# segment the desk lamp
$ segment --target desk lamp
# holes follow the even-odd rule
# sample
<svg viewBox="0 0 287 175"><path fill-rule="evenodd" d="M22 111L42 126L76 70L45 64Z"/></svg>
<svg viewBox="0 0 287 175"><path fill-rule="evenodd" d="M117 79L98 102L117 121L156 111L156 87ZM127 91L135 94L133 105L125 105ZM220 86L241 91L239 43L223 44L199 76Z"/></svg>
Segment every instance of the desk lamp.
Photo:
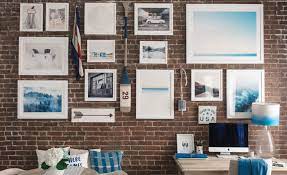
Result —
<svg viewBox="0 0 287 175"><path fill-rule="evenodd" d="M253 124L257 125L261 125L265 128L257 134L255 138L256 140L255 152L257 156L264 158L271 158L273 155L274 148L274 144L273 139L271 133L268 129L268 126L278 126L279 124L280 108L280 104L272 103L253 103L252 106L252 117L251 119Z"/></svg>

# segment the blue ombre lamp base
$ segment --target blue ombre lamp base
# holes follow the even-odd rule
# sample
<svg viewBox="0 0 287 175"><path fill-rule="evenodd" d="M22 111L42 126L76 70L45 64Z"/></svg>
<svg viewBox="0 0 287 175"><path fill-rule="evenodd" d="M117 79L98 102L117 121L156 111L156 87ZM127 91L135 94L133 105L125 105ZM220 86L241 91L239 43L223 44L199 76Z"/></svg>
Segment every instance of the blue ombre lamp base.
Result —
<svg viewBox="0 0 287 175"><path fill-rule="evenodd" d="M268 126L278 126L279 124L280 108L280 104L272 103L253 103L252 106L252 117L251 119L253 124L265 126L263 130L259 132L256 136L256 149L255 151L257 156L264 158L269 158L273 157L274 148L274 144L273 139L271 133L268 129Z"/></svg>

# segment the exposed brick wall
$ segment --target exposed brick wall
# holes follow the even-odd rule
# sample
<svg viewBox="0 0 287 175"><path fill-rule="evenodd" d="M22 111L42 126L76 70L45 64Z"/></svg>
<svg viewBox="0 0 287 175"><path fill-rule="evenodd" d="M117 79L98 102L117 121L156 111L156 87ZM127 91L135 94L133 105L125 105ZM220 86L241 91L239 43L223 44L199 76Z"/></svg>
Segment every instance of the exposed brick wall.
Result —
<svg viewBox="0 0 287 175"><path fill-rule="evenodd" d="M178 69L181 65L188 70L188 78L190 82L190 68L214 68L231 69L264 68L266 72L266 101L281 103L281 121L279 127L273 127L276 145L276 157L287 158L287 131L286 127L287 121L287 29L287 0L199 0L195 1L189 0L174 0L174 36L133 36L133 11L130 11L128 51L129 74L132 80L132 112L122 114L119 110L119 99L115 102L84 102L84 80L76 81L74 77L74 69L70 59L69 66L69 76L18 76L18 36L70 36L72 32L19 32L19 16L20 0L0 0L0 170L10 167L18 167L28 169L36 167L36 158L35 149L46 149L53 146L60 146L65 145L77 148L100 148L107 150L119 148L125 151L124 168L129 174L175 174L175 165L171 156L176 152L176 133L194 133L196 138L208 139L207 125L197 125L197 105L218 105L218 121L234 122L234 120L226 120L226 98L221 102L190 102L190 84L184 90L184 97L187 102L188 111L182 117L180 112L175 112L175 120L136 120L135 115L135 69ZM264 19L265 65L185 65L185 3L231 3L264 3ZM68 120L17 120L17 83L19 79L69 80L69 109L76 107L116 107L116 123L111 124L103 123L72 123ZM85 54L84 68L117 68L119 78L123 66L124 44L122 33L122 18L124 14L122 5L117 3L117 36L84 36L83 31L83 14L84 0L78 0L81 11L81 31L84 51L86 51L86 39L116 39L116 63L87 63ZM139 40L167 40L169 45L168 65L139 65ZM175 75L175 103L179 98L179 71ZM250 144L254 145L253 137L261 127L250 126ZM70 0L70 29L72 28L75 0ZM172 2L165 0L149 1L137 0L133 2ZM25 0L21 2L46 2L40 0L29 1ZM63 0L52 0L47 2L68 2Z"/></svg>

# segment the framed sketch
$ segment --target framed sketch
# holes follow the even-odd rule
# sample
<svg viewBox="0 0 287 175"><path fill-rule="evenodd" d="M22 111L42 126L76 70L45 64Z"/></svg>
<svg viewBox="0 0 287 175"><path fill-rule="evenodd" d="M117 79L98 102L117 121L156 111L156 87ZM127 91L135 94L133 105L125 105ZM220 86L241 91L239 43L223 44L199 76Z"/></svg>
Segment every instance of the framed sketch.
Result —
<svg viewBox="0 0 287 175"><path fill-rule="evenodd" d="M116 97L117 97L116 93L117 81L117 70L115 69L86 69L85 72L85 101L116 101Z"/></svg>
<svg viewBox="0 0 287 175"><path fill-rule="evenodd" d="M69 23L69 3L46 3L46 31L68 31Z"/></svg>
<svg viewBox="0 0 287 175"><path fill-rule="evenodd" d="M84 28L85 34L104 35L116 35L116 3L85 3L85 26Z"/></svg>
<svg viewBox="0 0 287 175"><path fill-rule="evenodd" d="M227 118L240 119L247 119L251 118L251 107L253 102L264 102L265 94L264 95L265 90L264 77L264 70L227 70L227 81L226 85L227 93Z"/></svg>
<svg viewBox="0 0 287 175"><path fill-rule="evenodd" d="M185 153L190 154L194 152L194 135L192 134L177 134L177 153Z"/></svg>
<svg viewBox="0 0 287 175"><path fill-rule="evenodd" d="M174 70L137 70L136 73L136 119L174 119Z"/></svg>
<svg viewBox="0 0 287 175"><path fill-rule="evenodd" d="M18 119L68 119L68 81L58 80L18 80Z"/></svg>
<svg viewBox="0 0 287 175"><path fill-rule="evenodd" d="M134 8L134 17L135 35L173 35L173 4L171 3L135 3Z"/></svg>
<svg viewBox="0 0 287 175"><path fill-rule="evenodd" d="M68 75L68 44L69 40L68 37L19 37L19 74L22 75Z"/></svg>
<svg viewBox="0 0 287 175"><path fill-rule="evenodd" d="M43 31L43 4L41 3L20 3L20 31L27 31L36 32Z"/></svg>
<svg viewBox="0 0 287 175"><path fill-rule="evenodd" d="M168 46L168 42L166 41L140 41L140 63L155 64L167 64Z"/></svg>
<svg viewBox="0 0 287 175"><path fill-rule="evenodd" d="M187 57L186 62L193 64L260 64L264 63L264 54L263 13L263 4L189 4L186 7L186 53Z"/></svg>
<svg viewBox="0 0 287 175"><path fill-rule="evenodd" d="M73 108L71 114L71 121L74 122L98 122L102 123L105 122L114 123L115 121L115 108Z"/></svg>
<svg viewBox="0 0 287 175"><path fill-rule="evenodd" d="M87 62L115 62L115 40L88 40L87 43Z"/></svg>
<svg viewBox="0 0 287 175"><path fill-rule="evenodd" d="M198 124L203 124L216 123L216 118L217 118L216 114L217 108L216 106L199 106L198 109Z"/></svg>
<svg viewBox="0 0 287 175"><path fill-rule="evenodd" d="M192 69L191 72L191 82L192 80L191 87L191 101L222 101L223 81L223 74L221 69Z"/></svg>

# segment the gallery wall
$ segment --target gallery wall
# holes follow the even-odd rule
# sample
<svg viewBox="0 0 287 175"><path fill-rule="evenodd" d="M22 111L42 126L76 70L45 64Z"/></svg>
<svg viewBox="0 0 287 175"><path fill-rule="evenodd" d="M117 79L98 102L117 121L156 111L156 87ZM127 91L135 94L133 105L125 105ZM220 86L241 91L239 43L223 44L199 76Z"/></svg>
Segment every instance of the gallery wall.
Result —
<svg viewBox="0 0 287 175"><path fill-rule="evenodd" d="M172 156L176 151L176 134L185 133L195 134L195 139L208 139L208 125L198 125L198 115L197 111L199 105L217 105L217 122L250 122L246 120L226 120L226 79L224 78L223 102L191 102L190 81L191 69L205 69L209 68L232 69L265 69L265 94L267 102L277 102L281 104L280 126L272 127L276 148L276 157L287 158L287 116L287 72L287 19L287 2L283 0L205 0L176 0L172 1L158 0L157 2L173 2L174 10L174 34L170 36L134 36L133 9L129 12L129 22L128 29L129 33L128 48L128 65L129 73L132 83L132 111L128 113L121 113L119 109L119 96L116 102L88 102L84 100L84 78L76 80L74 67L70 58L69 63L69 76L18 76L18 44L19 36L67 36L71 37L72 24L76 0L64 1L45 1L37 0L24 2L69 2L70 8L70 32L19 32L20 0L0 0L0 170L7 168L16 167L27 169L35 168L37 163L35 149L47 149L54 146L69 146L82 149L99 148L106 150L120 149L124 151L123 169L130 174L175 174L175 165ZM186 64L185 43L185 4L190 3L259 3L264 4L264 49L265 65L249 64L245 65L221 64L223 65ZM174 88L175 102L180 98L179 67L186 68L188 77L188 86L184 88L184 98L187 102L187 113L175 112L174 120L136 120L136 69L175 69L175 79ZM17 120L17 80L35 80L69 80L69 120ZM88 69L116 69L120 78L124 61L123 19L124 11L122 4L117 2L117 36L84 36L84 0L78 0L77 3L80 8L81 20L82 45L84 52L83 68ZM70 123L70 110L77 107L87 107L91 108L106 107L116 107L116 123ZM87 63L86 58L87 39L116 39L116 63ZM168 61L166 65L153 65L139 64L139 42L147 40L168 40ZM253 149L255 142L254 137L262 127L250 125L249 130L249 143ZM149 1L136 0L134 2L156 2ZM207 141L203 147L207 152ZM117 90L119 91L119 77ZM226 75L225 69L222 74Z"/></svg>

